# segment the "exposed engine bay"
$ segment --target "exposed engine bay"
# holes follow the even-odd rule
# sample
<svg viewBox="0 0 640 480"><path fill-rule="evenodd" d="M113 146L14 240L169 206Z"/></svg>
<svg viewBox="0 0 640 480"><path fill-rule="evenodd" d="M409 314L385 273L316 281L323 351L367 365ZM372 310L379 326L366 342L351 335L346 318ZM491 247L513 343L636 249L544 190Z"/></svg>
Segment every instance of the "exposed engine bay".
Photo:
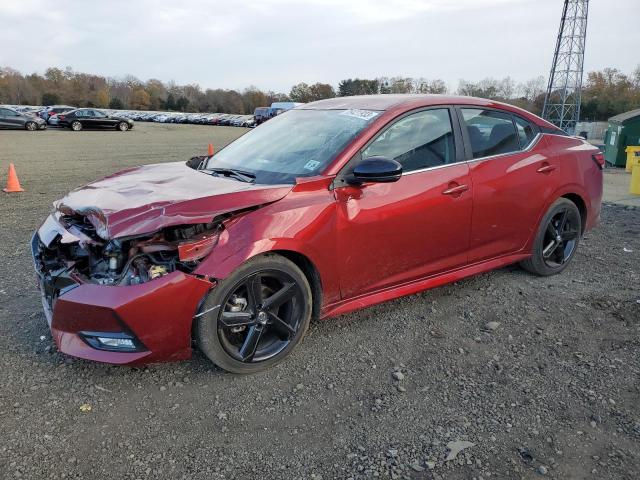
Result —
<svg viewBox="0 0 640 480"><path fill-rule="evenodd" d="M78 283L91 283L103 285L122 286L142 284L177 270L189 273L193 271L203 257L209 254L217 243L220 234L224 228L220 219L207 223L169 227L156 233L108 240L102 239L96 232L95 226L83 215L62 215L55 219L62 229L50 242L43 239L40 243L38 257L42 276L58 277L62 274Z"/></svg>

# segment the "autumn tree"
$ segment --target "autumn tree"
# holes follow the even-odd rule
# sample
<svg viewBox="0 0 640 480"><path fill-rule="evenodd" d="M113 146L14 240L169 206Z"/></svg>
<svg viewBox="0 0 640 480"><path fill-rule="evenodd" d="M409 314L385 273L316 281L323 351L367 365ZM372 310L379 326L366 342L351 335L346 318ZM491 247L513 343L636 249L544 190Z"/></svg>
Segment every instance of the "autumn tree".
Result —
<svg viewBox="0 0 640 480"><path fill-rule="evenodd" d="M41 100L42 105L47 106L59 104L60 100L58 94L49 92L46 92L42 94L42 102Z"/></svg>
<svg viewBox="0 0 640 480"><path fill-rule="evenodd" d="M133 92L131 99L131 108L139 110L147 110L151 104L151 99L149 94L142 88L136 88Z"/></svg>
<svg viewBox="0 0 640 480"><path fill-rule="evenodd" d="M95 101L96 106L103 108L105 108L109 105L110 99L109 91L108 87L102 87L96 92Z"/></svg>

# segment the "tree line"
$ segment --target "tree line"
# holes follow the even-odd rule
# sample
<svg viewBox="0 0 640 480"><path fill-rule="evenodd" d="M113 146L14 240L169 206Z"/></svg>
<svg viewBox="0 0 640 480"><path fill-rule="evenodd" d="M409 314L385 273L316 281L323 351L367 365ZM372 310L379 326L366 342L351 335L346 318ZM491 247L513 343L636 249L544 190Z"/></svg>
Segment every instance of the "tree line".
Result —
<svg viewBox="0 0 640 480"><path fill-rule="evenodd" d="M308 102L340 96L394 93L422 93L467 95L502 101L517 105L537 114L541 113L544 101L546 82L543 75L519 84L509 77L500 79L488 78L475 82L461 79L456 90L451 91L443 80L405 77L380 77L373 79L350 78L340 81L337 88L330 84L318 82L313 84L301 83L294 85L288 93L261 90L253 85L243 90L225 89L203 89L197 84L179 85L154 79L143 81L133 76L112 78L53 67L47 69L43 75L35 73L25 75L9 67L0 68L0 103L16 105L42 105L65 104L82 107L146 110L163 110L189 112L212 112L246 114L261 106L267 106L276 101ZM582 95L581 118L587 120L604 120L616 114L640 107L640 65L633 73L627 74L612 68L587 73Z"/></svg>

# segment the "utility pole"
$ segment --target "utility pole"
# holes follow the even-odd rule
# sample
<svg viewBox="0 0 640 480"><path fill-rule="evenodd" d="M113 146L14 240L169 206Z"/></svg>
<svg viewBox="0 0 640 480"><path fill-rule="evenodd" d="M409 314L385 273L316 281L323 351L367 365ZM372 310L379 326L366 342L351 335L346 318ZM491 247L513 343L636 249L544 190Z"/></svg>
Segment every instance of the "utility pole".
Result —
<svg viewBox="0 0 640 480"><path fill-rule="evenodd" d="M569 134L574 134L576 124L579 120L583 71L583 66L587 26L588 6L589 0L564 0L563 10L546 93L542 116Z"/></svg>

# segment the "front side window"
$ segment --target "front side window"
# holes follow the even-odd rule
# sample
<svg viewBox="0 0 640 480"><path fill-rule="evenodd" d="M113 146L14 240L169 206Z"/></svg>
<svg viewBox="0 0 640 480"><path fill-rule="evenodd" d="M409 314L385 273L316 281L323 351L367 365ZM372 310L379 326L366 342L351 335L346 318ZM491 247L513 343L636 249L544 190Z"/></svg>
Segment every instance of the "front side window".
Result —
<svg viewBox="0 0 640 480"><path fill-rule="evenodd" d="M463 120L466 125L467 131L473 154L473 158L479 158L513 152L520 150L519 138L515 128L511 115L491 110L487 110L471 108L465 108L461 110L462 112Z"/></svg>
<svg viewBox="0 0 640 480"><path fill-rule="evenodd" d="M315 110L293 109L274 118L245 134L221 150L210 159L205 168L229 168L246 171L256 176L256 183L265 183L270 184L294 182L296 177L319 175L348 144L352 142L380 113L376 111L362 110Z"/></svg>
<svg viewBox="0 0 640 480"><path fill-rule="evenodd" d="M403 173L442 165L455 162L454 138L450 116L448 109L434 109L419 112L409 115L399 120L384 131L368 146L362 152L362 158L378 156L396 160L403 166Z"/></svg>

